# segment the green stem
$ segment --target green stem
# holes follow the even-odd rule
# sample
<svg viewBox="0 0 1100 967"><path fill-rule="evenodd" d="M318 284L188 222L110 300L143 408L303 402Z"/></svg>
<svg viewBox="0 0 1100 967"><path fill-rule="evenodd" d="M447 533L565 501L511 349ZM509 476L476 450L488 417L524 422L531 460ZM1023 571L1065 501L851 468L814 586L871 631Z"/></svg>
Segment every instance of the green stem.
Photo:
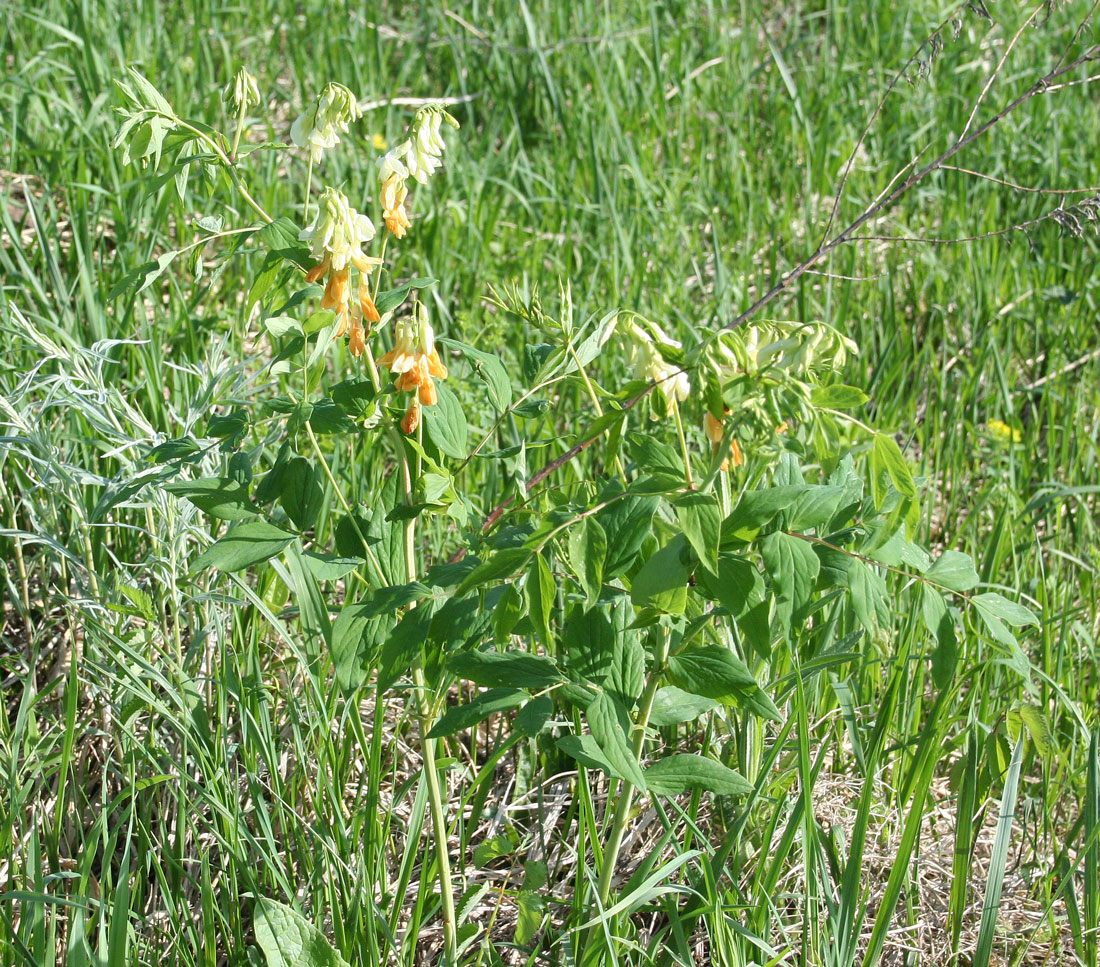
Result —
<svg viewBox="0 0 1100 967"><path fill-rule="evenodd" d="M230 161L235 164L240 140L243 132L245 115L245 106L242 102L237 119L237 123L232 146L229 156Z"/></svg>
<svg viewBox="0 0 1100 967"><path fill-rule="evenodd" d="M303 206L303 223L309 225L309 211L311 195L311 187L313 167L313 160L311 154L307 169L307 176L305 188L305 194Z"/></svg>
<svg viewBox="0 0 1100 967"><path fill-rule="evenodd" d="M613 817L611 831L603 853L603 860L598 887L598 895L601 910L606 908L610 894L611 884L626 827L628 823L636 788L624 781L620 787ZM639 704L639 708L634 728L633 751L636 758L640 758L655 698L667 663L671 634L669 629L663 628L652 668ZM586 940L585 949L590 944Z"/></svg>
<svg viewBox="0 0 1100 967"><path fill-rule="evenodd" d="M690 457L687 448L685 435L681 416L677 400L673 397L670 401L678 434L685 471L686 482L689 489L694 489L694 483L692 474Z"/></svg>

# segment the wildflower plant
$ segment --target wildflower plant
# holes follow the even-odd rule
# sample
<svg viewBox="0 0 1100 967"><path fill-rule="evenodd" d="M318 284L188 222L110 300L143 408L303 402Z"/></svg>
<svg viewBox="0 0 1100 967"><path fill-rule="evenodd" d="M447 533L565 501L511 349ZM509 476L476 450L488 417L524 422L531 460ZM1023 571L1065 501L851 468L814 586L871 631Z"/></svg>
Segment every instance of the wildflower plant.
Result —
<svg viewBox="0 0 1100 967"><path fill-rule="evenodd" d="M473 347L435 330L425 296L446 299L446 280L394 277L392 244L415 245L412 201L422 214L431 201L411 196L444 170L444 132L459 124L440 104L418 108L403 140L376 160L376 181L312 189L312 171L331 151L357 151L358 98L343 85L328 83L292 125L289 167L298 148L307 152L302 205L292 212L269 213L254 199L237 145L244 116L261 99L254 80L243 71L226 92L238 125L234 138L178 115L147 79L131 70L117 143L127 160L160 169L185 197L190 168L214 169L253 212L257 223L210 227L190 249L222 243L221 260L253 256L249 323L267 333L270 357L253 361L269 380L258 400L211 416L199 437L150 441L150 459L164 471L156 485L226 526L191 562L192 574L220 573L250 591L269 633L292 638L311 677L349 694L372 682L377 696L364 758L380 758L383 699L399 693L417 721L416 749L434 846L421 871L439 884L429 911L442 925L438 963L472 962L485 936L462 893L468 858L451 850L452 829L471 810L453 768L460 737L503 714L525 768L574 769L577 823L592 834L573 880L551 885L534 866L519 894L529 916L516 931L516 945L531 944L549 921L548 899L567 889L575 896L562 928L544 942L560 963L606 964L634 914L663 893L690 893L723 867L651 857L624 882L621 860L628 823L643 798L666 820L681 796L706 797L741 810L731 828L743 835L772 760L760 737L790 728L784 705L809 663L829 664L832 645L866 638L886 650L898 614L920 624L929 644L930 681L945 694L958 687L956 642L969 621L981 627L1010 660L1020 660L1016 632L1036 619L1000 592L975 593L979 576L969 557L949 550L935 559L918 544L922 489L896 439L852 415L869 397L836 375L859 348L847 335L822 322L751 321L684 346L660 324L622 307L577 324L569 286L561 284L557 317L515 287L490 290L494 307L544 340L512 371L487 347ZM566 432L496 447L500 426L547 415L549 395L574 386L588 405ZM273 898L257 900L255 938L275 965L281 940L293 934L328 947L318 928ZM382 790L371 773L361 849L380 850ZM493 466L508 494L494 505L466 481L476 460ZM134 270L126 286L138 290L166 271L183 249ZM573 460L596 444L600 470L566 483ZM710 714L721 726L703 742L690 726ZM779 665L791 671L782 683L770 674ZM416 934L384 943L421 944Z"/></svg>

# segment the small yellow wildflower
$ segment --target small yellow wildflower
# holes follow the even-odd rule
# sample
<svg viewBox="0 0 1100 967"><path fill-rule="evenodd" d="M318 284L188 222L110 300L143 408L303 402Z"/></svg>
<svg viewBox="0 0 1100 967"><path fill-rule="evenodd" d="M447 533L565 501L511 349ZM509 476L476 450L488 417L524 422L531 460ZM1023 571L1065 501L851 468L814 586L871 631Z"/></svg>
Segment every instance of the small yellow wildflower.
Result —
<svg viewBox="0 0 1100 967"><path fill-rule="evenodd" d="M384 136L379 133L375 133L372 137L372 146L379 151L386 151L388 146L387 142Z"/></svg>
<svg viewBox="0 0 1100 967"><path fill-rule="evenodd" d="M1004 442L1020 443L1022 439L1022 434L1020 430L1012 427L1000 420L991 420L986 423L986 428L989 433L996 438Z"/></svg>
<svg viewBox="0 0 1100 967"><path fill-rule="evenodd" d="M395 329L395 347L378 359L378 365L387 367L396 377L394 387L401 392L415 392L402 423L402 430L411 434L419 424L421 404L428 406L437 404L438 395L433 379L446 379L447 371L434 344L434 333L423 304L418 302L413 317L397 322Z"/></svg>

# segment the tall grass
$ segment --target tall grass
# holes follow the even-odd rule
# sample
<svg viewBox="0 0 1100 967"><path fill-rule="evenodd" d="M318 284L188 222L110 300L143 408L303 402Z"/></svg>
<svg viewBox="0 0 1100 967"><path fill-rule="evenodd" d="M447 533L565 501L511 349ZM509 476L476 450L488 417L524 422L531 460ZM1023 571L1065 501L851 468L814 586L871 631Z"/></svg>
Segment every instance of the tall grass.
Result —
<svg viewBox="0 0 1100 967"><path fill-rule="evenodd" d="M509 284L552 317L565 311L557 279L568 279L578 321L626 305L688 342L725 323L818 244L844 164L888 78L947 12L936 4L615 3L406 5L140 3L45 0L2 9L0 101L0 532L4 714L0 725L0 961L21 964L253 964L252 896L271 896L305 911L351 964L429 962L439 923L428 803L409 710L365 684L346 695L287 620L301 609L297 572L285 563L260 585L188 573L211 528L191 506L160 491L148 447L199 432L208 413L275 394L242 288L263 255L249 253L191 284L179 273L136 295L108 296L127 271L194 238L193 218L168 183L155 189L113 151L115 83L133 63L173 101L219 118L218 92L243 62L261 79L256 133L278 140L321 80L338 79L370 99L449 95L464 126L447 177L418 198L417 240L391 272L440 278L429 307L449 335L501 355L513 373L544 333L487 301L488 285ZM862 347L843 377L872 396L865 419L896 432L926 480L925 542L974 554L988 589L1019 589L1042 620L1021 639L1032 669L1026 677L976 628L958 645L961 675L948 691L933 688L917 614L900 616L890 640L852 639L828 624L803 632L796 649L764 669L787 722L768 730L733 713L712 716L692 741L722 751L756 789L745 801L694 795L632 815L619 894L635 912L608 946L608 964L799 964L1096 962L1100 911L1097 781L1097 509L1100 414L1093 237L1069 238L1047 223L1032 230L955 246L870 242L843 248L772 317L829 321ZM555 931L595 902L608 787L571 786L573 765L497 721L447 748L460 915L487 928L469 964L563 962ZM1023 13L995 8L996 27L969 13L922 80L896 89L857 159L839 217L856 214L921 147L956 135ZM1035 98L958 164L1035 189L1097 185L1098 122L1088 85ZM945 170L879 223L877 235L971 236L1037 217L1063 200ZM379 106L358 124L356 149L326 160L325 178L354 195L374 183L375 133L393 143L408 121L400 106ZM1027 86L1067 41L1085 6L1071 3L1022 38L995 92ZM572 386L548 413L498 427L500 450L553 430L566 438L587 400ZM251 188L267 209L293 210L274 152L258 160ZM496 466L474 460L462 472L490 507L511 493ZM347 493L373 494L381 484L365 464L332 465ZM1021 704L1041 711L1049 736L1022 740ZM478 430L491 429L470 379L459 393ZM547 894L527 860L545 863L550 883L576 882L575 895ZM440 526L425 538L437 562L455 550ZM216 183L200 189L213 211L234 201ZM215 451L198 468L219 472Z"/></svg>

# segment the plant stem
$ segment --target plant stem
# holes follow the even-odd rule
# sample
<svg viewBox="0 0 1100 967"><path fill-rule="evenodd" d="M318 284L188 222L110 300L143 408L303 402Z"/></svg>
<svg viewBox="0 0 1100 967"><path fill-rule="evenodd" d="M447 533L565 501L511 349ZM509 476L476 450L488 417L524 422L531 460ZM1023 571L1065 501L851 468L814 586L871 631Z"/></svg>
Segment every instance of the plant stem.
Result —
<svg viewBox="0 0 1100 967"><path fill-rule="evenodd" d="M670 401L677 430L684 466L686 483L689 489L694 489L694 484L691 466L690 456L688 452L682 420L677 400L674 396Z"/></svg>
<svg viewBox="0 0 1100 967"><path fill-rule="evenodd" d="M311 195L311 188L313 165L312 154L307 167L307 175L303 208L303 223L308 225L309 221L309 211Z"/></svg>
<svg viewBox="0 0 1100 967"><path fill-rule="evenodd" d="M624 781L620 787L612 821L612 827L603 854L603 859L598 886L599 905L601 910L606 908L610 895L611 884L626 827L628 823L635 793L635 787ZM669 628L662 628L654 663L641 698L634 727L633 750L635 757L640 757L644 745L646 732L656 694L667 663L671 634ZM591 941L591 932L584 945L586 953ZM585 963L584 957L577 962Z"/></svg>

